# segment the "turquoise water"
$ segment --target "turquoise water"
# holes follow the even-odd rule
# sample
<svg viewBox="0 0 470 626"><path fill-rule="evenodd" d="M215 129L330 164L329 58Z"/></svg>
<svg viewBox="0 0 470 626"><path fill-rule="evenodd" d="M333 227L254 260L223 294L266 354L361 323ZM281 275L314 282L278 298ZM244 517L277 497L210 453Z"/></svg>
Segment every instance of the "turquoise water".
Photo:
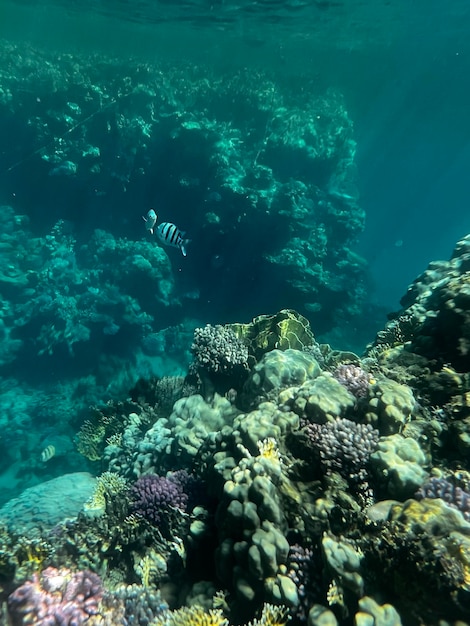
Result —
<svg viewBox="0 0 470 626"><path fill-rule="evenodd" d="M460 243L452 261L434 265L407 291L432 262L450 258L456 245L470 230L468 203L470 72L470 8L466 2L291 2L0 2L0 427L0 506L10 526L0 538L1 603L36 570L49 566L95 571L108 589L137 583L156 595L148 600L154 623L164 601L173 609L200 601L205 609L223 607L231 623L248 622L268 602L286 606L294 620L304 624L313 605L333 610L321 618L338 624L385 624L382 604L396 606L388 623L451 623L468 618L468 560L464 524L468 524L468 397L467 243ZM127 517L138 507L126 490L148 473L164 476L175 469L190 472L198 498L190 502L181 519L166 521L162 538ZM405 533L407 511L390 512L390 499L399 507L420 493L450 503L464 514L432 548ZM372 461L367 481L342 448L343 465L324 463L317 427L335 423L338 430L321 436L342 439L341 429L370 424L376 434L358 433L353 446ZM234 470L270 475L275 489L228 500L232 483L240 490ZM95 487L95 477L111 470L124 482L104 489L106 498L81 510ZM412 595L427 584L442 605L412 608ZM32 528L46 545L34 552L16 549ZM417 563L429 561L439 574L414 567L394 549L402 541ZM63 511L49 492L80 493ZM110 623L150 623L150 618L115 615ZM26 617L16 605L9 611L14 626ZM345 549L351 561L338 564L332 554ZM185 556L171 569L179 539ZM304 579L295 579L296 560L303 559ZM395 546L388 545L383 523L390 524ZM392 574L397 566L408 572L397 583ZM319 448L314 459L304 441ZM251 513L233 513L248 502ZM116 527L126 541L109 536ZM309 624L324 623L311 612ZM200 529L192 537L188 519ZM361 622L361 611L377 620ZM258 456L271 467L259 470ZM95 546L112 544L109 554ZM432 476L449 482L427 483ZM378 513L364 513L373 503Z"/></svg>

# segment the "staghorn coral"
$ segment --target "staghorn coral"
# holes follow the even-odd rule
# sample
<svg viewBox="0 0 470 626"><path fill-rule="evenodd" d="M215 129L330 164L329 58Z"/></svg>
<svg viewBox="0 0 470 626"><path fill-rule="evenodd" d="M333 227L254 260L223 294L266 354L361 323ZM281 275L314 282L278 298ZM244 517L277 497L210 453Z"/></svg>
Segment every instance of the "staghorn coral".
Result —
<svg viewBox="0 0 470 626"><path fill-rule="evenodd" d="M8 598L8 610L13 626L21 626L27 623L33 623L37 626L52 626L57 623L63 626L79 626L86 623L89 618L99 613L99 605L103 595L103 588L100 578L95 574L89 571L81 571L74 573L67 569L57 569L49 566L39 574L35 574L32 581L28 581L11 593Z"/></svg>
<svg viewBox="0 0 470 626"><path fill-rule="evenodd" d="M316 424L308 424L305 429L309 441L319 454L321 465L327 473L334 471L338 472L355 486L364 488L368 481L368 472L367 468L370 456L377 448L380 433L369 424L359 424L343 418L338 418L334 421L322 425Z"/></svg>

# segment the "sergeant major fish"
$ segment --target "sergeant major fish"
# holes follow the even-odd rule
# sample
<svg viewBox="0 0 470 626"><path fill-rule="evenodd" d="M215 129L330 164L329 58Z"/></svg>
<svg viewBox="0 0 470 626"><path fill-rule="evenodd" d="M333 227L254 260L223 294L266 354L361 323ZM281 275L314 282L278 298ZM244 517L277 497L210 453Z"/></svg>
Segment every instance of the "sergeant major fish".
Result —
<svg viewBox="0 0 470 626"><path fill-rule="evenodd" d="M152 207L148 212L146 217L142 216L142 218L146 224L146 229L152 234L154 234L155 225L157 221L157 215L154 209Z"/></svg>
<svg viewBox="0 0 470 626"><path fill-rule="evenodd" d="M164 244L174 247L179 247L184 257L187 255L186 246L189 242L189 240L184 238L185 232L178 229L176 225L167 222L163 222L157 227L156 231L158 239Z"/></svg>

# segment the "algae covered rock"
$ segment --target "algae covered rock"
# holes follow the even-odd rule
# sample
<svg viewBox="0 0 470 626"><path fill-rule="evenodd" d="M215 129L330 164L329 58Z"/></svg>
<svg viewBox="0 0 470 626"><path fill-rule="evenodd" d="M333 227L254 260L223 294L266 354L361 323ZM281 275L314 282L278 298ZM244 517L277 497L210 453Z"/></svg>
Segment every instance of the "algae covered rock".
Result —
<svg viewBox="0 0 470 626"><path fill-rule="evenodd" d="M414 439L402 437L399 433L379 439L378 448L370 457L370 463L372 472L389 497L401 500L411 497L428 476L425 469L427 462L426 456Z"/></svg>

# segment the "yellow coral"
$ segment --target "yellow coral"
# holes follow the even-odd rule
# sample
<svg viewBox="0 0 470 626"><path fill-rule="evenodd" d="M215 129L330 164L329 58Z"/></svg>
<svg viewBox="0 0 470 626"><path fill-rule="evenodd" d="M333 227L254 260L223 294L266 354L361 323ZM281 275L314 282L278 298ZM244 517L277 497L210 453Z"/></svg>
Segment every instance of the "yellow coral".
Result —
<svg viewBox="0 0 470 626"><path fill-rule="evenodd" d="M94 492L87 502L85 503L84 508L87 511L105 510L106 506L106 498L118 496L120 494L127 488L127 482L117 474L106 471L97 478L97 483Z"/></svg>
<svg viewBox="0 0 470 626"><path fill-rule="evenodd" d="M31 540L23 536L19 538L16 555L19 563L22 566L26 566L28 571L36 571L42 569L45 562L51 555L52 551L52 546L41 540Z"/></svg>
<svg viewBox="0 0 470 626"><path fill-rule="evenodd" d="M161 578L163 574L166 574L167 568L167 564L164 557L154 550L150 550L147 555L144 556L135 567L136 573L140 576L143 587L149 588L152 582L158 582Z"/></svg>
<svg viewBox="0 0 470 626"><path fill-rule="evenodd" d="M265 603L260 617L252 621L248 626L284 626L290 618L288 609L284 606Z"/></svg>
<svg viewBox="0 0 470 626"><path fill-rule="evenodd" d="M189 607L185 607L172 611L167 611L153 621L151 626L229 626L228 620L220 609L213 609L206 612L201 606L193 606Z"/></svg>
<svg viewBox="0 0 470 626"><path fill-rule="evenodd" d="M190 607L184 607L174 611L167 611L153 621L151 626L229 626L229 622L221 609L212 609L207 611L198 605ZM264 604L260 617L251 622L246 626L284 626L290 618L287 607L268 604Z"/></svg>
<svg viewBox="0 0 470 626"><path fill-rule="evenodd" d="M275 438L269 437L258 442L259 456L273 462L278 463L282 463L282 459Z"/></svg>
<svg viewBox="0 0 470 626"><path fill-rule="evenodd" d="M343 607L344 605L344 599L342 590L339 587L337 582L334 580L330 582L330 584L327 593L327 599L329 606L337 605Z"/></svg>

